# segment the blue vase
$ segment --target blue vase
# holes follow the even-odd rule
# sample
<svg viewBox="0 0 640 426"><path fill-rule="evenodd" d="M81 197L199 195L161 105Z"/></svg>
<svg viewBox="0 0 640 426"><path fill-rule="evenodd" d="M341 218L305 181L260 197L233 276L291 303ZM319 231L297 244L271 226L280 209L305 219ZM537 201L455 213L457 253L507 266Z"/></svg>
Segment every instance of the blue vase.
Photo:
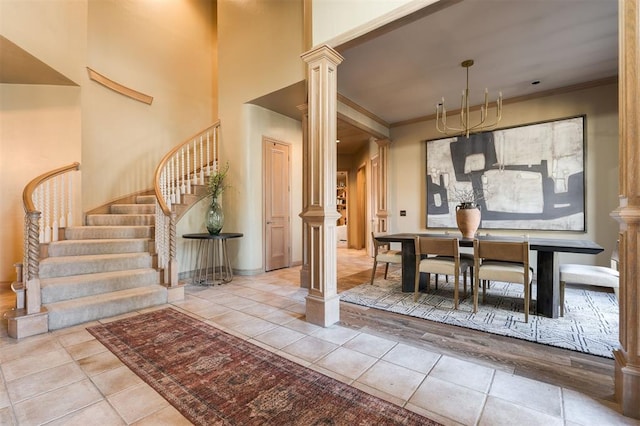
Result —
<svg viewBox="0 0 640 426"><path fill-rule="evenodd" d="M208 231L212 235L217 235L221 232L224 222L224 216L222 208L218 202L218 200L214 198L211 203L207 211L206 216L205 225Z"/></svg>

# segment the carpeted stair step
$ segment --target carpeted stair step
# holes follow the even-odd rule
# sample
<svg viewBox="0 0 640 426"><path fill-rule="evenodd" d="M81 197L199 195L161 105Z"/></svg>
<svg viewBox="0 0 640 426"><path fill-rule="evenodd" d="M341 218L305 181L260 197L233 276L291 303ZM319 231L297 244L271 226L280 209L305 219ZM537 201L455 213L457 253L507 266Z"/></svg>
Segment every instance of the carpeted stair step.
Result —
<svg viewBox="0 0 640 426"><path fill-rule="evenodd" d="M139 252L150 252L150 239L145 239L105 239L83 240L66 240L51 242L48 247L48 257L72 256L102 254L128 253Z"/></svg>
<svg viewBox="0 0 640 426"><path fill-rule="evenodd" d="M110 206L110 213L115 214L155 214L155 204L114 204Z"/></svg>
<svg viewBox="0 0 640 426"><path fill-rule="evenodd" d="M41 279L41 291L42 303L45 304L100 294L156 284L160 283L160 275L157 270L150 268L140 269L68 276L52 278Z"/></svg>
<svg viewBox="0 0 640 426"><path fill-rule="evenodd" d="M160 285L152 285L92 296L82 297L76 299L52 303L44 305L48 311L49 331L67 327L86 322L109 317L167 303L167 289Z"/></svg>
<svg viewBox="0 0 640 426"><path fill-rule="evenodd" d="M48 278L86 274L132 269L148 268L152 268L152 256L148 253L125 253L121 254L91 255L77 256L51 257L44 259L40 262L39 275L41 279Z"/></svg>
<svg viewBox="0 0 640 426"><path fill-rule="evenodd" d="M65 238L68 240L99 239L112 239L123 238L127 239L136 238L154 238L154 228L149 226L78 226L76 227L69 227L65 229Z"/></svg>
<svg viewBox="0 0 640 426"><path fill-rule="evenodd" d="M136 196L136 203L139 204L154 204L156 203L156 199L155 195L151 194L153 195L142 195Z"/></svg>
<svg viewBox="0 0 640 426"><path fill-rule="evenodd" d="M86 216L86 225L89 226L153 226L155 222L155 214L92 214Z"/></svg>

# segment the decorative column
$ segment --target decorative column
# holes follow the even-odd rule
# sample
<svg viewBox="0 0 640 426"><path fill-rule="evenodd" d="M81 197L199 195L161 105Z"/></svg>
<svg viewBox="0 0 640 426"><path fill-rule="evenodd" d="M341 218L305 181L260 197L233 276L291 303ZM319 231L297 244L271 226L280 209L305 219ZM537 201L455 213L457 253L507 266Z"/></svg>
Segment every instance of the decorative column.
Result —
<svg viewBox="0 0 640 426"><path fill-rule="evenodd" d="M388 179L388 154L391 141L388 139L380 139L375 141L378 146L378 189L377 193L378 197L378 205L376 213L377 219L377 233L384 233L388 232L388 219L389 213L387 209Z"/></svg>
<svg viewBox="0 0 640 426"><path fill-rule="evenodd" d="M307 139L305 143L307 161L303 173L306 178L306 184L308 205L300 215L308 229L309 291L306 301L306 318L308 322L326 327L339 321L339 298L337 294L337 260L336 223L340 216L337 211L335 191L337 159L336 151L337 123L337 67L343 60L341 55L328 46L324 45L302 54L302 58L307 64L308 108Z"/></svg>
<svg viewBox="0 0 640 426"><path fill-rule="evenodd" d="M619 307L620 311L619 334L621 349L614 351L615 365L615 394L624 415L629 417L640 418L640 310L638 306L640 295L639 241L640 237L640 176L638 172L637 160L640 156L640 110L639 106L640 92L640 0L619 0L619 7L619 151L619 179L620 205L611 215L620 225L619 243L620 261L620 276Z"/></svg>
<svg viewBox="0 0 640 426"><path fill-rule="evenodd" d="M300 288L309 288L309 273L310 269L309 260L309 225L304 219L304 213L307 212L310 204L310 194L308 174L306 172L309 167L308 125L308 105L304 104L297 107L302 113L303 152L303 161L302 166L303 170L302 195L302 212L299 217L303 218L302 227L302 265L300 273Z"/></svg>

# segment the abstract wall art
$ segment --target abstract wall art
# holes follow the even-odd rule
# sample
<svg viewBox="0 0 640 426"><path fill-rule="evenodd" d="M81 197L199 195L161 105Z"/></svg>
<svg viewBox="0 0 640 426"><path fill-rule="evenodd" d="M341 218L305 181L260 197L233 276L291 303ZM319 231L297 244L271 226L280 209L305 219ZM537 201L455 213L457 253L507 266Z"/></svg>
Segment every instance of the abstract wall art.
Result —
<svg viewBox="0 0 640 426"><path fill-rule="evenodd" d="M538 123L456 137L452 137L426 141L426 207L428 228L456 228L455 211L462 195L474 194L482 216L480 229L517 229L574 231L585 232L585 156L585 116L580 116L558 120Z"/></svg>

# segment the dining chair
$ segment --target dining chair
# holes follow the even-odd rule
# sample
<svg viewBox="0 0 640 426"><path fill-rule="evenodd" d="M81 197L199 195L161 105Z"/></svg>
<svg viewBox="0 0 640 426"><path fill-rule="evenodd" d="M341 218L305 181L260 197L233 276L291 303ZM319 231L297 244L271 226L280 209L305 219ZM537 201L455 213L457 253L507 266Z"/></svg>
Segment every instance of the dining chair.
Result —
<svg viewBox="0 0 640 426"><path fill-rule="evenodd" d="M373 283L378 263L381 262L385 263L384 279L387 279L389 264L402 264L402 252L399 250L390 250L390 243L378 239L373 231L371 234L372 238L374 253L374 261L371 279L371 286Z"/></svg>
<svg viewBox="0 0 640 426"><path fill-rule="evenodd" d="M610 259L610 267L592 265L576 264L560 264L559 269L560 293L560 317L564 316L565 288L567 283L606 287L612 288L617 299L618 298L619 284L619 242L617 242L615 248L612 252Z"/></svg>
<svg viewBox="0 0 640 426"><path fill-rule="evenodd" d="M477 312L479 288L479 282L483 281L483 304L486 298L486 285L489 280L524 284L524 307L525 323L528 323L528 319L531 294L531 286L533 275L529 263L529 241L495 241L474 239L474 267L475 271L474 288L474 313Z"/></svg>
<svg viewBox="0 0 640 426"><path fill-rule="evenodd" d="M432 237L418 236L415 243L416 261L416 268L414 294L414 301L417 301L420 293L419 289L420 277L421 273L427 273L427 286L429 286L430 278L430 274L436 274L436 282L438 274L448 275L454 276L454 309L458 309L459 293L459 277L461 272L464 272L464 282L466 283L468 269L473 266L473 261L467 257L461 257L459 253L459 243L457 238L445 237Z"/></svg>

